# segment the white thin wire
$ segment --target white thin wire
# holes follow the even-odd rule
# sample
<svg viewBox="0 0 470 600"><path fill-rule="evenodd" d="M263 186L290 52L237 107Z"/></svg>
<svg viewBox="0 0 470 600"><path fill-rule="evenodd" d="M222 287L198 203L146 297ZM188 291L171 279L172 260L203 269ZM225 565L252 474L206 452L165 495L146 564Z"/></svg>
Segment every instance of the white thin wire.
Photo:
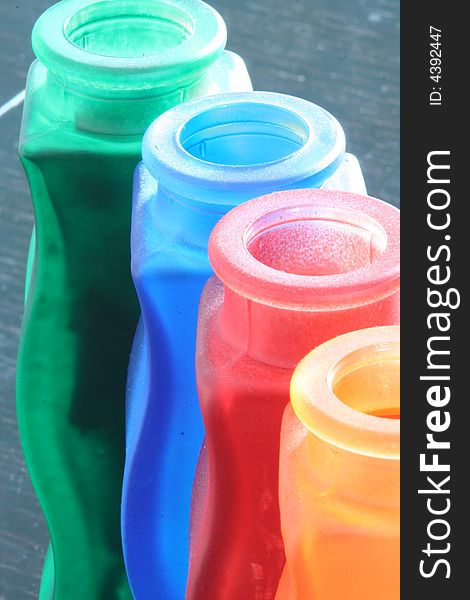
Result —
<svg viewBox="0 0 470 600"><path fill-rule="evenodd" d="M23 90L17 94L1 106L0 107L0 118L2 117L11 110L22 103L25 97L25 90Z"/></svg>

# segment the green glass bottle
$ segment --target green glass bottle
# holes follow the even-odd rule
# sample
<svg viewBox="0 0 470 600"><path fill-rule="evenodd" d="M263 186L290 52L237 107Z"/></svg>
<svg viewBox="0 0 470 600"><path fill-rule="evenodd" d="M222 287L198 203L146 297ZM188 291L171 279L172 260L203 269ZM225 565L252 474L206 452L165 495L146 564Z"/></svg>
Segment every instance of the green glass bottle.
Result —
<svg viewBox="0 0 470 600"><path fill-rule="evenodd" d="M217 12L198 0L63 0L44 13L34 27L32 41L37 59L29 71L20 143L20 156L28 178L34 204L36 228L28 259L27 296L17 367L17 408L21 439L28 468L49 527L52 549L47 555L40 597L58 600L131 599L122 557L120 533L120 499L125 446L125 387L128 358L139 313L129 269L129 240L133 170L140 159L142 135L152 120L167 109L186 100L215 93L252 89L243 60L225 50L226 28Z"/></svg>

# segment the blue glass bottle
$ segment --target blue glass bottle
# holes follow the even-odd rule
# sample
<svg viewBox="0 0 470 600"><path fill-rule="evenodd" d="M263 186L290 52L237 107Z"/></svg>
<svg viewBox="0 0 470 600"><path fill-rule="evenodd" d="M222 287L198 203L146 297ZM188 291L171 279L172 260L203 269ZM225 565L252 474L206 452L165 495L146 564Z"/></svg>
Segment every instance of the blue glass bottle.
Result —
<svg viewBox="0 0 470 600"><path fill-rule="evenodd" d="M241 202L277 190L296 188L327 187L365 193L364 180L357 160L345 151L345 135L338 121L323 109L304 100L276 93L248 92L218 95L180 105L161 116L150 126L143 140L143 160L135 170L131 249L132 274L141 306L142 316L135 338L130 361L127 397L126 457L122 507L123 546L127 571L134 595L139 600L167 599L180 600L184 598L188 566L189 520L193 478L204 434L195 384L194 350L199 296L212 271L207 255L207 243L212 228L223 215Z"/></svg>

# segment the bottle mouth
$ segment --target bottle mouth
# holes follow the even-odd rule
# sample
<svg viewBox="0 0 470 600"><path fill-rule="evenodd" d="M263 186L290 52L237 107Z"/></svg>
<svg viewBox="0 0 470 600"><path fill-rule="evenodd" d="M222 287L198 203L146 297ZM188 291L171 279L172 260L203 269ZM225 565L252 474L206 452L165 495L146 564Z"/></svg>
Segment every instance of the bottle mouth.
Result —
<svg viewBox="0 0 470 600"><path fill-rule="evenodd" d="M324 207L305 206L285 209L271 212L258 219L250 226L245 235L245 243L249 252L256 260L270 268L286 273L304 276L329 276L350 272L373 263L383 254L387 245L387 235L378 222L363 214L359 219L357 214L337 211Z"/></svg>
<svg viewBox="0 0 470 600"><path fill-rule="evenodd" d="M317 347L300 362L294 373L291 384L291 403L298 418L314 435L335 446L356 453L377 458L400 459L400 326L388 326L361 330L339 336Z"/></svg>
<svg viewBox="0 0 470 600"><path fill-rule="evenodd" d="M33 49L38 58L51 71L78 85L118 91L154 89L195 76L214 61L224 48L226 39L225 25L219 14L206 4L197 0L87 0L64 0L54 5L39 18L33 30Z"/></svg>
<svg viewBox="0 0 470 600"><path fill-rule="evenodd" d="M143 154L145 164L160 185L186 198L206 202L233 206L250 198L279 189L303 186L318 187L336 169L344 154L345 146L344 132L336 119L325 110L307 101L281 94L265 92L245 92L217 95L182 104L161 115L149 128L144 139Z"/></svg>
<svg viewBox="0 0 470 600"><path fill-rule="evenodd" d="M283 308L309 311L340 310L375 302L396 292L399 287L399 212L396 208L377 199L352 193L315 189L283 191L252 200L232 210L216 225L209 242L209 256L214 270L225 285L237 293L254 301Z"/></svg>
<svg viewBox="0 0 470 600"><path fill-rule="evenodd" d="M119 1L113 0L116 8L112 11L109 2L97 2L88 5L71 15L64 24L65 37L76 46L90 53L115 58L143 58L157 55L181 45L193 34L193 21L189 15L178 7L151 2Z"/></svg>
<svg viewBox="0 0 470 600"><path fill-rule="evenodd" d="M286 159L303 147L308 140L309 132L308 126L300 116L280 106L262 104L258 105L253 102L240 102L216 106L197 114L189 119L180 130L180 143L184 150L200 161L222 166L255 167Z"/></svg>
<svg viewBox="0 0 470 600"><path fill-rule="evenodd" d="M335 365L330 369L328 376L328 384L333 394L345 404L356 411L379 418L400 419L400 346L398 342L388 341L363 347L345 356Z"/></svg>

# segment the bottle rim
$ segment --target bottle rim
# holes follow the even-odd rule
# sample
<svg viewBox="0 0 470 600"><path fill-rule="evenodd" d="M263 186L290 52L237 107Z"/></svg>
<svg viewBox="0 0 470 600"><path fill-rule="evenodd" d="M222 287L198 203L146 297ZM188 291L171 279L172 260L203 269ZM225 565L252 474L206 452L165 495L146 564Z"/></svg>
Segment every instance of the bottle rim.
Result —
<svg viewBox="0 0 470 600"><path fill-rule="evenodd" d="M399 291L400 265L399 261L400 247L399 241L400 213L396 207L372 197L348 192L319 189L298 189L278 192L251 200L233 209L218 222L209 239L209 257L214 271L226 286L236 293L253 301L280 308L309 311L331 311L348 309L373 303L390 296ZM335 249L334 224L354 236L356 232L370 237L370 244L374 246L374 256L350 267L346 266L343 270L319 274L276 267L259 259L250 249L251 241L261 233L278 230L282 227L318 221L333 225L333 232L324 244L328 247ZM297 244L295 235L288 234L289 243ZM305 251L299 248L298 253Z"/></svg>
<svg viewBox="0 0 470 600"><path fill-rule="evenodd" d="M295 187L318 187L334 172L343 158L345 150L345 137L343 129L335 117L321 107L302 99L278 93L257 91L220 94L199 99L176 106L157 118L145 133L143 144L143 157L146 167L159 184L184 198L213 204L233 206L251 198L277 190ZM221 134L223 128L227 140L239 131L252 136L264 135L276 144L276 135L285 136L296 149L267 160L224 163L216 160L206 160L188 150L188 146L194 138ZM247 142L244 147L249 150Z"/></svg>
<svg viewBox="0 0 470 600"><path fill-rule="evenodd" d="M199 76L202 70L210 66L223 51L226 41L226 29L224 21L217 11L201 0L62 0L45 11L36 22L32 34L32 44L35 55L53 74L65 80L73 87L97 89L100 93L139 92L172 86L177 82ZM108 20L108 29L112 35L113 19L123 20L124 28L130 23L144 23L145 27L159 26L172 28L173 32L178 31L179 38L169 47L156 52L142 53L137 56L117 56L108 51L98 52L84 48L87 44L86 26L98 23L97 31ZM82 44L77 44L73 37L80 37Z"/></svg>
<svg viewBox="0 0 470 600"><path fill-rule="evenodd" d="M292 377L290 390L291 404L296 415L303 425L313 434L329 444L347 451L374 458L400 460L400 419L385 418L362 412L348 405L335 394L332 383L339 365L349 360L349 368L354 368L353 360L385 363L390 361L399 372L400 348L400 327L396 325L376 327L355 331L339 336L320 345L300 361Z"/></svg>

